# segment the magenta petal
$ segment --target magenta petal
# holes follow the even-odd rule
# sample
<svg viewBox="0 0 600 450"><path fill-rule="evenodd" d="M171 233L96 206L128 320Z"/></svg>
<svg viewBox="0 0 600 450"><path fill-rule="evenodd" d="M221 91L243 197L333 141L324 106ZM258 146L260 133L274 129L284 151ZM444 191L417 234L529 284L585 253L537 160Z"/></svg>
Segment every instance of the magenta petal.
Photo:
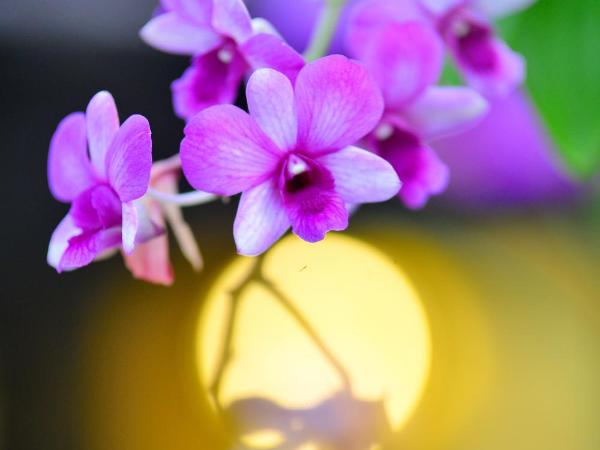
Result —
<svg viewBox="0 0 600 450"><path fill-rule="evenodd" d="M75 224L84 230L108 229L116 226L120 226L121 222L121 203L117 195L108 185L100 184L86 191L77 197L73 202L70 212Z"/></svg>
<svg viewBox="0 0 600 450"><path fill-rule="evenodd" d="M299 124L299 144L311 155L333 151L353 144L370 132L377 124L382 116L384 104L381 93L375 82L364 67L340 55L336 55L322 58L307 65L301 70L296 83L296 96Z"/></svg>
<svg viewBox="0 0 600 450"><path fill-rule="evenodd" d="M396 195L400 189L401 183L394 169L387 161L372 153L356 147L351 146L337 152L329 154L318 159L331 173L335 180L335 190L345 202L352 204L378 202L385 201Z"/></svg>
<svg viewBox="0 0 600 450"><path fill-rule="evenodd" d="M71 215L69 213L60 223L54 231L50 240L47 256L47 260L48 264L56 269L58 269L61 259L68 246L70 239L82 233L81 229L75 225L74 221Z"/></svg>
<svg viewBox="0 0 600 450"><path fill-rule="evenodd" d="M84 113L72 113L61 121L52 137L48 159L48 179L51 192L57 200L67 202L72 200L96 182L93 168L87 154L86 123Z"/></svg>
<svg viewBox="0 0 600 450"><path fill-rule="evenodd" d="M57 269L59 272L64 271L74 270L89 264L99 255L109 250L119 247L121 243L121 232L120 228L116 227L110 229L97 232L80 234L69 239L68 246L61 259Z"/></svg>
<svg viewBox="0 0 600 450"><path fill-rule="evenodd" d="M252 29L251 18L245 5L242 0L218 0L213 3L213 15L212 24L215 30L232 38L238 43L242 43L252 35Z"/></svg>
<svg viewBox="0 0 600 450"><path fill-rule="evenodd" d="M322 240L327 232L332 230L341 231L348 227L348 212L343 199L335 190L335 180L330 172L318 162L308 160L291 154L283 168L280 184L283 201L292 225L293 232L303 239L309 242L316 242Z"/></svg>
<svg viewBox="0 0 600 450"><path fill-rule="evenodd" d="M139 115L133 115L125 121L119 130L108 151L106 159L106 170L109 183L119 196L122 202L128 202L141 197L147 192L152 163L152 146L150 126L146 118Z"/></svg>
<svg viewBox="0 0 600 450"><path fill-rule="evenodd" d="M294 83L298 74L305 62L301 55L297 52L278 36L265 33L261 33L253 36L240 46L240 50L244 55L249 64L253 69L268 68L274 69L284 74Z"/></svg>
<svg viewBox="0 0 600 450"><path fill-rule="evenodd" d="M220 105L206 109L194 117L185 128L185 137L182 142L180 152L184 174L193 187L199 190L225 196L231 196L258 185L271 176L278 164L281 152L252 119L247 113L232 105Z"/></svg>
<svg viewBox="0 0 600 450"><path fill-rule="evenodd" d="M167 11L172 11L185 18L198 24L210 24L212 13L212 0L161 0L162 7Z"/></svg>
<svg viewBox="0 0 600 450"><path fill-rule="evenodd" d="M222 42L222 38L207 26L202 26L190 21L185 20L181 16L174 12L170 12L156 16L152 19L144 26L140 32L141 38L149 45L159 50L169 53L185 55L195 55L204 53L218 47Z"/></svg>
<svg viewBox="0 0 600 450"><path fill-rule="evenodd" d="M255 256L264 252L290 228L290 222L275 179L271 179L247 191L242 194L234 225L234 237L239 254L249 256Z"/></svg>
<svg viewBox="0 0 600 450"><path fill-rule="evenodd" d="M408 108L404 111L403 116L406 122L419 131L420 136L426 140L463 132L477 124L487 113L489 109L488 102L480 95L471 89L463 87L432 87L422 96Z"/></svg>
<svg viewBox="0 0 600 450"><path fill-rule="evenodd" d="M442 67L444 51L443 43L436 31L426 22L414 21L410 22L390 24L374 35L370 45L366 46L359 57L376 80L382 91L388 109L399 109L416 98L438 79Z"/></svg>
<svg viewBox="0 0 600 450"><path fill-rule="evenodd" d="M409 131L396 129L390 137L376 142L377 152L391 164L402 182L402 186L398 195L406 206L413 209L423 208L430 196L441 193L447 186L449 175L448 169L431 149L423 145L417 136Z"/></svg>
<svg viewBox="0 0 600 450"><path fill-rule="evenodd" d="M504 42L498 39L494 39L491 43L491 47L495 58L495 64L488 70L481 70L465 64L460 64L462 70L467 81L470 86L488 96L505 96L509 94L517 88L524 82L526 69L526 64L524 58L519 54L510 49Z"/></svg>
<svg viewBox="0 0 600 450"><path fill-rule="evenodd" d="M86 120L89 151L92 163L99 177L105 180L105 161L106 153L111 143L118 131L120 125L118 113L114 99L110 93L106 91L101 91L94 96L88 105L86 112Z"/></svg>
<svg viewBox="0 0 600 450"><path fill-rule="evenodd" d="M172 83L172 87L174 108L177 115L187 121L196 114L210 106L233 103L237 95L239 87L247 67L245 61L237 52L233 53L233 59L229 62L223 62L219 57L220 48L193 59L191 67L187 69L181 78Z"/></svg>
<svg viewBox="0 0 600 450"><path fill-rule="evenodd" d="M273 69L261 69L253 74L249 80L246 91L249 110L251 116L280 149L289 150L296 145L297 138L297 120L296 107L293 88L288 78Z"/></svg>

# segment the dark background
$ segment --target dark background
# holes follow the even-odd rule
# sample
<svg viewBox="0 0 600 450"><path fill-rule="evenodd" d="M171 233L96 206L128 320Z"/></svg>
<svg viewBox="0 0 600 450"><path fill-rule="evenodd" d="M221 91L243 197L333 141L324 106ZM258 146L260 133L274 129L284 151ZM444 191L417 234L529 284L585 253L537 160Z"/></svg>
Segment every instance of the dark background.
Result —
<svg viewBox="0 0 600 450"><path fill-rule="evenodd" d="M58 122L70 112L84 109L91 97L99 90L107 89L115 96L122 120L134 112L144 114L152 124L155 159L170 156L178 150L183 124L172 113L169 85L186 68L186 59L162 54L147 47L137 38L137 32L150 16L156 2L152 0L67 1L4 0L0 17L0 134L2 145L2 236L0 302L0 449L81 449L79 419L81 406L78 402L77 355L80 350L78 336L81 319L97 299L107 279L124 287L133 286L147 293L165 289L148 286L133 280L117 258L80 271L59 276L45 262L48 239L68 207L53 200L47 187L46 164L49 141ZM188 213L199 233L210 229L213 238L201 240L205 256L209 261L232 252L233 246L226 227L215 225L231 220L233 207L216 204ZM195 276L182 264L177 276L182 278Z"/></svg>

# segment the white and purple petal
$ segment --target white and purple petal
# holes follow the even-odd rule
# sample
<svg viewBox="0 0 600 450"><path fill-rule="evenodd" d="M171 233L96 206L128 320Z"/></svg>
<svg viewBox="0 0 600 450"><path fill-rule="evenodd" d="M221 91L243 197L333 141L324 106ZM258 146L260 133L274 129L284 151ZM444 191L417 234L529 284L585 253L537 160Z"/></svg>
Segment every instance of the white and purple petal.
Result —
<svg viewBox="0 0 600 450"><path fill-rule="evenodd" d="M210 24L213 8L212 9L213 0L161 0L161 6L167 11L172 11L184 18L195 23L206 25Z"/></svg>
<svg viewBox="0 0 600 450"><path fill-rule="evenodd" d="M482 96L472 89L464 87L436 87L429 88L423 95L404 110L403 115L404 121L417 130L422 138L428 140L463 132L477 124L487 113L489 109L488 103Z"/></svg>
<svg viewBox="0 0 600 450"><path fill-rule="evenodd" d="M223 38L208 26L201 26L193 22L184 19L178 14L174 12L169 12L159 15L150 20L142 29L140 33L141 38L149 45L159 50L169 53L184 55L197 55L205 53L214 49L223 43Z"/></svg>
<svg viewBox="0 0 600 450"><path fill-rule="evenodd" d="M252 25L251 18L245 5L242 0L218 0L213 3L213 10L212 25L216 31L232 38L239 44L243 43L246 40L252 35Z"/></svg>
<svg viewBox="0 0 600 450"><path fill-rule="evenodd" d="M67 249L70 239L82 233L84 231L76 225L71 215L67 214L56 228L51 237L47 255L47 261L50 266L58 269L63 255Z"/></svg>
<svg viewBox="0 0 600 450"><path fill-rule="evenodd" d="M50 190L55 198L60 201L69 202L96 183L97 181L93 168L88 156L85 114L79 112L71 114L63 119L58 126L51 140L48 161L48 178Z"/></svg>
<svg viewBox="0 0 600 450"><path fill-rule="evenodd" d="M106 91L101 91L94 96L89 103L86 112L86 119L87 135L90 157L97 175L102 179L106 179L105 168L105 160L108 149L119 129L120 123L117 108L114 99L110 93Z"/></svg>
<svg viewBox="0 0 600 450"><path fill-rule="evenodd" d="M248 256L255 256L264 252L290 228L290 220L281 197L276 178L272 178L259 185L244 192L241 197L234 225L234 236L238 253Z"/></svg>
<svg viewBox="0 0 600 450"><path fill-rule="evenodd" d="M220 105L206 109L193 117L185 129L185 137L182 142L180 152L184 174L193 187L202 191L225 196L231 196L251 188L263 182L271 176L277 167L281 156L281 151L247 113L232 105Z"/></svg>
<svg viewBox="0 0 600 450"><path fill-rule="evenodd" d="M364 67L340 55L334 55L319 59L305 66L298 76L295 89L298 114L298 143L307 153L313 156L330 152L352 145L362 138L376 126L382 115L384 105L381 93L376 83Z"/></svg>
<svg viewBox="0 0 600 450"><path fill-rule="evenodd" d="M248 82L246 93L250 115L281 150L290 150L297 144L297 119L296 106L293 87L289 79L282 74L272 69L261 69L253 74Z"/></svg>
<svg viewBox="0 0 600 450"><path fill-rule="evenodd" d="M284 74L293 82L295 81L299 72L305 64L303 57L292 48L281 38L275 35L266 33L261 33L253 36L239 47L249 65L254 69L269 68L274 69Z"/></svg>
<svg viewBox="0 0 600 450"><path fill-rule="evenodd" d="M121 230L118 226L107 230L101 230L96 232L82 233L69 239L67 247L62 255L57 268L58 272L74 270L87 265L94 261L99 255L119 247L121 244Z"/></svg>
<svg viewBox="0 0 600 450"><path fill-rule="evenodd" d="M353 204L380 202L385 201L396 195L401 187L401 183L393 167L385 159L365 150L351 146L340 151L326 155L318 159L331 173L335 181L335 190L346 203Z"/></svg>

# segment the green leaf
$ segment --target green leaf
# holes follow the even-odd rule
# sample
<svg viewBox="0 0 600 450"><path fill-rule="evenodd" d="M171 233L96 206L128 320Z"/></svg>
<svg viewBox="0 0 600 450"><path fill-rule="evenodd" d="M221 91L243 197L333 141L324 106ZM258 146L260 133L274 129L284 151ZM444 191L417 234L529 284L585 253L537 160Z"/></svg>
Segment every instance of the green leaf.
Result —
<svg viewBox="0 0 600 450"><path fill-rule="evenodd" d="M528 66L527 86L546 123L557 143L562 157L575 174L586 177L598 172L600 168L600 0L539 0L534 6L518 15L504 20L501 28L510 45L526 57Z"/></svg>

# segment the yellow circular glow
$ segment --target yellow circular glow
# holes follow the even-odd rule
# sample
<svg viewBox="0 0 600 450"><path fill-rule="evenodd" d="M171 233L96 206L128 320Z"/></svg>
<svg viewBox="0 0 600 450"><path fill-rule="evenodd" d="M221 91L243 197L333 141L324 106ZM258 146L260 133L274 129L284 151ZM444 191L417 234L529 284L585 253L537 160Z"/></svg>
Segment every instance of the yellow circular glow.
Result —
<svg viewBox="0 0 600 450"><path fill-rule="evenodd" d="M431 345L427 320L416 292L403 272L385 255L358 240L338 235L332 235L319 244L309 245L293 237L286 238L273 248L265 258L263 276L272 281L308 320L350 376L354 396L363 400L383 402L387 420L393 429L398 430L411 415L418 403L427 380L430 363ZM271 292L259 283L252 283L243 293L240 301L233 343L233 356L224 377L220 397L225 406L236 400L258 396L270 399L287 408L309 408L331 397L342 388L342 382L336 371L294 319L281 305ZM204 386L209 386L214 377L223 343L224 327L230 302L230 293L248 273L252 260L240 257L228 267L210 290L197 331L197 360L200 379Z"/></svg>

